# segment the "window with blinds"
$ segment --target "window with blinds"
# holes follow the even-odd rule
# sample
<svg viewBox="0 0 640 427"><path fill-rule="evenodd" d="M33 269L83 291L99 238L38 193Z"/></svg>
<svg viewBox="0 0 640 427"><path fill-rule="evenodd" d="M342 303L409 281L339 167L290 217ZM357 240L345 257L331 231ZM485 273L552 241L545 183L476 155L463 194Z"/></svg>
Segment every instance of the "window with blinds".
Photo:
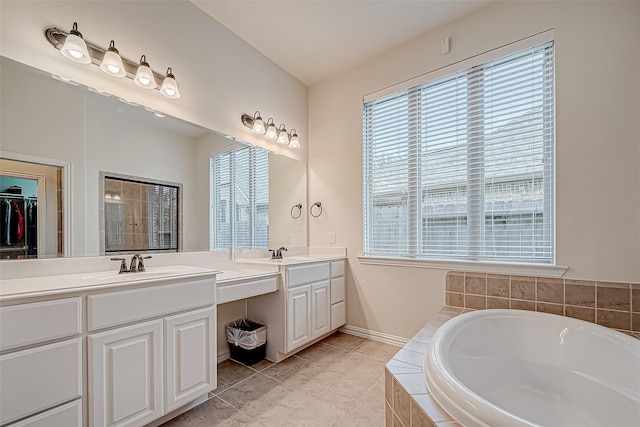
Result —
<svg viewBox="0 0 640 427"><path fill-rule="evenodd" d="M377 256L553 264L555 254L554 241L554 170L555 137L554 124L554 64L553 41L518 51L365 103L363 110L363 169L364 255Z"/></svg>
<svg viewBox="0 0 640 427"><path fill-rule="evenodd" d="M244 147L235 150L216 155L210 158L210 249L215 250L237 248L255 249L268 247L268 227L269 217L268 213L269 195L268 164L268 151L255 147Z"/></svg>

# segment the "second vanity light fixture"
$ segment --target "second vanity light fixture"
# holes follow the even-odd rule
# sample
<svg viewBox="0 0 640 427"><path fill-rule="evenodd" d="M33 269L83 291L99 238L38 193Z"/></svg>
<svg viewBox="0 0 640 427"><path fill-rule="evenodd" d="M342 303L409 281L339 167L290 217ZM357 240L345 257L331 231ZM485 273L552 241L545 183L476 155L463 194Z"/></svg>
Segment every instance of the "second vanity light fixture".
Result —
<svg viewBox="0 0 640 427"><path fill-rule="evenodd" d="M296 130L292 128L291 132L287 132L284 122L277 129L272 118L268 119L266 125L262 118L259 111L256 111L253 117L244 113L241 117L242 124L251 129L253 133L263 135L270 140L274 140L278 143L283 144L288 144L289 148L300 149L300 142Z"/></svg>
<svg viewBox="0 0 640 427"><path fill-rule="evenodd" d="M171 67L168 68L166 74L162 76L151 69L145 55L141 56L139 64L121 57L118 50L115 46L115 41L111 40L109 46L106 50L96 45L84 40L82 35L78 30L78 26L75 21L72 28L68 33L53 27L45 30L45 38L55 48L60 50L63 56L75 62L83 64L95 64L106 74L115 77L126 77L134 81L137 86L148 89L158 89L163 96L174 100L181 97L180 92ZM158 82L162 82L158 88Z"/></svg>

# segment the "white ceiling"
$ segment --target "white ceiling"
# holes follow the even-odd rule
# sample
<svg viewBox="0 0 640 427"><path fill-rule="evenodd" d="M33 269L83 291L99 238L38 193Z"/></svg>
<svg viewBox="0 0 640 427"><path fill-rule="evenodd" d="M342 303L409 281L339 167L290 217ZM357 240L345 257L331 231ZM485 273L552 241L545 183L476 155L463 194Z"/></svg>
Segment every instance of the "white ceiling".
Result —
<svg viewBox="0 0 640 427"><path fill-rule="evenodd" d="M339 74L388 50L435 28L488 5L493 0L440 0L358 0L291 0L287 1L253 0L216 1L212 0L191 0L194 4L262 53L307 86L311 86Z"/></svg>

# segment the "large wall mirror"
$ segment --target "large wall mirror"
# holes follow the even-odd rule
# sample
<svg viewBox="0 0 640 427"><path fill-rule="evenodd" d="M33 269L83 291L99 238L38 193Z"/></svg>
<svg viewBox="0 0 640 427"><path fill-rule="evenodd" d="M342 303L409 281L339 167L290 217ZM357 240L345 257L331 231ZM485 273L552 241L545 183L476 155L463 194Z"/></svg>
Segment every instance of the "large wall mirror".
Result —
<svg viewBox="0 0 640 427"><path fill-rule="evenodd" d="M304 163L251 146L241 141L172 117L162 115L113 96L106 96L86 87L73 85L53 78L50 74L2 57L0 61L1 97L0 158L26 163L50 164L59 168L64 181L61 186L61 208L58 214L61 226L55 232L65 232L65 256L96 256L110 253L105 236L106 224L113 230L122 225L122 236L115 232L113 242L126 238L128 219L123 213L120 223L111 216L119 211L113 199L105 203L105 176L124 177L132 181L170 183L181 186L181 204L175 217L180 222L182 243L178 250L197 251L266 245L258 236L265 236L267 246L307 246L307 208L306 189L307 169ZM260 170L248 163L247 175L262 177L252 185L257 187L266 185L266 205L242 190L247 183L240 178L234 185L237 195L221 199L211 187L215 159L223 155L241 157L250 150L263 153L254 155L266 158L266 170ZM223 245L211 244L219 224L232 230L232 237ZM257 230L254 240L248 241L240 235L248 226ZM291 216L293 206L303 204L300 217ZM138 232L138 239L144 238L144 233ZM57 251L46 256L60 256Z"/></svg>

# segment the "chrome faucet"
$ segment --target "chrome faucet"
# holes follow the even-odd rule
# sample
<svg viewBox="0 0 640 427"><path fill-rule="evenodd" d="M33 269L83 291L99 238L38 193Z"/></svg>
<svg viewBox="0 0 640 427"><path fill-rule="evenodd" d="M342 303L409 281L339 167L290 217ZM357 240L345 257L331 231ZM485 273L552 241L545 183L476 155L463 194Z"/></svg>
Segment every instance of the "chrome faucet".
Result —
<svg viewBox="0 0 640 427"><path fill-rule="evenodd" d="M127 269L126 258L111 258L111 260L116 261L120 261L119 274L126 273L144 272L146 271L143 260L146 259L153 258L150 256L146 256L144 257L140 254L136 254L132 256L129 269L128 267Z"/></svg>
<svg viewBox="0 0 640 427"><path fill-rule="evenodd" d="M283 247L278 248L280 249L269 249L269 252L272 252L272 256L271 259L274 260L278 260L283 258L282 253L282 251L287 251L287 248Z"/></svg>

